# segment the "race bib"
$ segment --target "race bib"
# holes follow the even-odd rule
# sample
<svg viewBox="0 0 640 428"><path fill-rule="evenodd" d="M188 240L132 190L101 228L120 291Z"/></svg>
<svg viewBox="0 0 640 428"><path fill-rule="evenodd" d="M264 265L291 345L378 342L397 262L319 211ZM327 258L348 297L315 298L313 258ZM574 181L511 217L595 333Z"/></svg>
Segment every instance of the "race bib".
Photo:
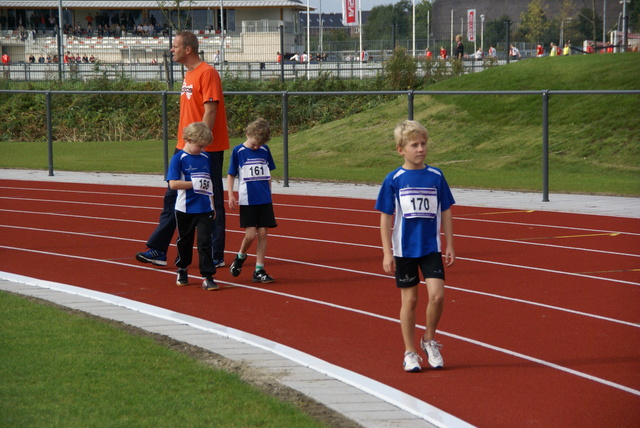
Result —
<svg viewBox="0 0 640 428"><path fill-rule="evenodd" d="M213 196L213 191L212 182L209 173L194 173L190 175L193 187L194 193L201 194L209 196Z"/></svg>
<svg viewBox="0 0 640 428"><path fill-rule="evenodd" d="M250 181L269 180L271 177L269 168L267 163L262 159L257 159L253 160L250 160L242 166L241 171L241 175L245 181Z"/></svg>
<svg viewBox="0 0 640 428"><path fill-rule="evenodd" d="M400 203L404 218L424 218L431 219L436 217L438 204L436 188L404 188L399 191Z"/></svg>

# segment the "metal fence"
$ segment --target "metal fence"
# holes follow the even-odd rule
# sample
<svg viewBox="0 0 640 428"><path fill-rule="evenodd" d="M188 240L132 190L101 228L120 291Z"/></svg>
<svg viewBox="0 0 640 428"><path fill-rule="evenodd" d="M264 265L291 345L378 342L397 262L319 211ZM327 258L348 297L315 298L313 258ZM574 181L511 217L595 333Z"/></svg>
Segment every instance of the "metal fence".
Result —
<svg viewBox="0 0 640 428"><path fill-rule="evenodd" d="M154 64L130 63L78 63L68 64L46 63L28 63L0 64L2 75L5 79L16 81L87 80L98 78L118 79L125 78L135 81L181 81L183 72L181 65L161 58L161 62ZM384 71L384 64L382 59L364 62L354 61L317 61L306 63L287 61L283 64L276 62L263 62L229 63L215 65L221 74L223 79L227 77L243 80L273 80L314 79L325 73L339 79L348 80L376 77ZM505 64L504 60L485 61L469 59L462 62L464 73L478 72L493 66ZM425 63L419 62L417 74L422 76L426 71ZM382 52L376 57L385 59L390 56L391 52ZM451 65L450 60L447 65Z"/></svg>
<svg viewBox="0 0 640 428"><path fill-rule="evenodd" d="M640 90L542 90L518 91L410 91L357 91L349 92L341 91L305 92L283 91L278 92L252 91L234 91L224 92L225 97L234 96L252 96L281 97L283 152L283 175L284 187L289 187L289 147L288 138L289 134L288 123L289 110L288 103L291 97L368 95L377 96L384 95L407 96L407 119L412 120L414 116L414 101L416 96L428 95L469 96L497 95L540 96L541 122L541 147L542 151L541 166L541 185L543 202L549 202L549 96L596 95L640 95ZM168 109L168 96L181 94L176 91L38 91L16 90L0 90L0 94L5 93L45 94L47 139L48 145L48 168L50 177L54 175L53 131L52 110L52 97L61 94L81 95L90 94L121 95L141 94L146 95L156 95L162 99L162 116L164 171L168 169L169 156Z"/></svg>

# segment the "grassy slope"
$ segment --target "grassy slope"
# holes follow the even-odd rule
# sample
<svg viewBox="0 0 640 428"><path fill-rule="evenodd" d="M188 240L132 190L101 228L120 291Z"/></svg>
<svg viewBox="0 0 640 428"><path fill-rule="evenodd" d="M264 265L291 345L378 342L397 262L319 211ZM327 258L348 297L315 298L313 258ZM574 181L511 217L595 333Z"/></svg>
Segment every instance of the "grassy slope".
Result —
<svg viewBox="0 0 640 428"><path fill-rule="evenodd" d="M487 95L469 96L442 95L438 96L416 95L414 118L426 125L430 133L430 151L428 162L443 168L452 186L535 190L541 187L542 126L542 95L522 96ZM551 189L558 191L640 194L638 175L640 171L640 129L635 118L640 110L640 98L636 95L611 96L583 95L558 95L551 97L549 106ZM407 117L406 97L373 110L300 133L290 137L291 177L306 176L313 178L333 177L342 180L380 181L385 173L401 161L393 150L392 130L395 123ZM640 55L577 56L564 58L544 58L525 61L447 80L430 87L428 91L515 90L564 90L639 89L636 76L640 68Z"/></svg>
<svg viewBox="0 0 640 428"><path fill-rule="evenodd" d="M429 163L443 168L452 187L469 187L540 191L542 183L542 95L515 96L495 95L415 95L414 118L426 125L430 133ZM551 192L568 192L640 195L640 129L637 118L640 107L640 95L551 95L549 106L550 186ZM392 134L395 124L407 117L407 97L403 96L367 111L289 136L289 178L379 183L388 171L402 163L394 149ZM616 54L532 59L446 80L429 87L429 91L509 90L590 90L639 89L640 54ZM162 143L148 141L127 143L56 143L54 150L55 169L68 170L133 172L162 172ZM47 151L44 143L31 143L29 156L24 155L24 144L3 142L0 146L0 167L47 168ZM274 138L270 145L279 168L274 175L282 177L283 155L282 138Z"/></svg>

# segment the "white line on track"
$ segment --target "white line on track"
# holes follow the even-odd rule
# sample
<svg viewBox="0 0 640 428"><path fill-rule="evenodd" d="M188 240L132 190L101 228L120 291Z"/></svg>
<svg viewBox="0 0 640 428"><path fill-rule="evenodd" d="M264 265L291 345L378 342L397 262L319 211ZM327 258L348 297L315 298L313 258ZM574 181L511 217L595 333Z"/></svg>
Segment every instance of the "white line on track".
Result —
<svg viewBox="0 0 640 428"><path fill-rule="evenodd" d="M640 257L640 254L623 253L579 247L558 245L545 243L487 237L456 234L453 236L461 238L486 240L510 243L522 245L529 245L553 248L591 252L632 257ZM20 210L0 209L0 211L16 213L16 212L28 214L41 215L49 215L91 219L93 220L116 221L132 222L144 224L158 224L154 221L144 221L129 219L121 219L69 214L67 213L39 212ZM328 225L334 225L359 228L379 229L379 226L336 222L319 221L313 220L278 217L278 220L299 222ZM226 212L226 215L236 216L239 214ZM334 241L323 241L330 242L341 243L345 245L351 245L347 243ZM364 244L350 244L353 245L361 245L367 247L371 246ZM629 234L625 232L610 232L612 233ZM140 208L132 206L125 206L131 208ZM107 204L107 206L119 206L117 205L111 205ZM604 233L611 233L609 232L598 231ZM373 248L380 248L378 245Z"/></svg>
<svg viewBox="0 0 640 428"><path fill-rule="evenodd" d="M553 363L503 348L445 331L438 330L438 333L446 336L517 358L554 369L620 390L635 395L640 396L640 391L632 388ZM281 292L275 290L249 286L225 281L217 280L219 283L260 292L276 295L297 300L304 301L366 316L394 323L399 323L398 319L393 318L370 312L328 302L323 301ZM0 248L16 251L21 251L52 256L69 258L87 261L111 264L130 268L152 270L155 272L174 275L173 272L157 270L151 267L139 266L115 261L89 258L84 256L69 255L65 254L0 245ZM425 330L425 326L416 325L416 327Z"/></svg>
<svg viewBox="0 0 640 428"><path fill-rule="evenodd" d="M544 224L515 222L509 221L472 218L454 215L455 221L466 221L498 224L527 227L550 228L566 230L572 230L597 233L615 233L636 236L640 236L640 233L611 230L596 229ZM356 210L348 208L342 208L322 206L291 204L279 204L275 203L274 206L280 206L306 208L324 210L334 210L364 213L379 214L379 212L374 210ZM77 203L73 201L45 200L34 198L10 197L0 197L0 198L63 203ZM25 188L18 188L21 190L34 190L58 192L77 193L83 194L87 192L85 191ZM158 196L145 194L138 195L134 195L130 193L116 193L104 192L99 195L139 196L159 198L163 195ZM121 206L142 209L151 209L158 210L159 207L101 204L94 204L92 205ZM352 224L342 223L340 224L356 227L364 227L379 228L379 225L371 226L356 224ZM17 189L13 187L6 187L0 186L0 189ZM315 222L314 220L303 220L291 219L293 220ZM80 204L92 204L85 202L76 202Z"/></svg>
<svg viewBox="0 0 640 428"><path fill-rule="evenodd" d="M561 307L548 305L536 302L519 299L488 293L449 286L445 287L461 292L481 295L497 299L512 301L525 304L583 316L587 317L640 328L640 324L636 324L631 322L602 316ZM335 266L318 264L308 261L296 260L274 257L267 257L270 260L315 267L324 269L335 270L367 276L387 279L392 280L394 276L365 271L343 268ZM100 235L81 232L65 231L16 226L0 225L2 227L48 233L55 233L116 240L131 242L144 242L136 239ZM487 263L501 265L503 263L489 262L472 259L459 258L459 259L472 261L480 263ZM540 270L544 269L514 265L507 265L507 266L525 269ZM599 280L609 280L608 278L592 277L588 278ZM561 271L548 271L554 273L566 273ZM315 239L305 238L307 240L318 242ZM302 239L294 237L285 237L283 238ZM269 235L273 237L282 237L279 235ZM242 233L242 231L232 231L236 233ZM235 253L227 251L227 253L234 254ZM640 285L635 283L630 283L634 285ZM373 248L380 249L380 247L374 247Z"/></svg>
<svg viewBox="0 0 640 428"><path fill-rule="evenodd" d="M617 233L636 236L640 236L640 233L597 229L584 228L571 226L550 225L546 224L528 223L494 220L472 218L462 217L455 217L455 220L464 221L468 221L499 224L508 225L528 227L533 227L548 228L568 230L572 230L589 232L598 233Z"/></svg>

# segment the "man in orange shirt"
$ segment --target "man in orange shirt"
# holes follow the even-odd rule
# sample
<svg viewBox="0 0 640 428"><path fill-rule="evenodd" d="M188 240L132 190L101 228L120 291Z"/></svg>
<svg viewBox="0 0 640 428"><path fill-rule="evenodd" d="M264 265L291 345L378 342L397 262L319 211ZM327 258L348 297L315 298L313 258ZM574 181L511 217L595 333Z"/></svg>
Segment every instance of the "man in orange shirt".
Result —
<svg viewBox="0 0 640 428"><path fill-rule="evenodd" d="M174 38L172 52L174 61L184 64L187 70L183 81L180 99L180 118L178 130L178 139L175 152L181 150L185 144L182 134L185 127L194 122L203 122L212 130L213 142L205 148L210 158L216 216L213 237L214 264L218 267L224 267L225 228L224 193L222 179L224 151L230 148L224 99L220 77L216 69L200 59L198 40L193 33L184 31L177 34ZM164 199L164 206L158 226L147 241L147 251L136 254L136 259L141 262L162 266L167 264L167 253L176 225L174 211L177 194L175 190L167 189Z"/></svg>

